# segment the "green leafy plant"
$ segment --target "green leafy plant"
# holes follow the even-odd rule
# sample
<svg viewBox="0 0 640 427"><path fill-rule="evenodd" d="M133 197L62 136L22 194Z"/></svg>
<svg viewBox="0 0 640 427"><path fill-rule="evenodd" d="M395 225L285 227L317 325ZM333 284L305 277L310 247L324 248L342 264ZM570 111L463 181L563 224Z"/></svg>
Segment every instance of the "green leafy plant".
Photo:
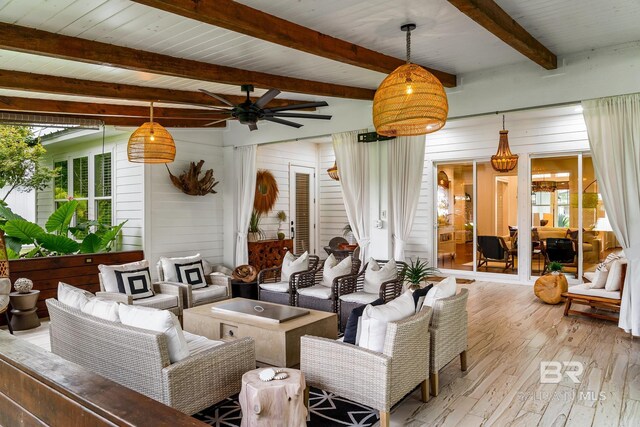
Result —
<svg viewBox="0 0 640 427"><path fill-rule="evenodd" d="M425 277L432 276L440 272L437 267L430 267L428 261L421 261L419 257L414 261L410 259L410 263L404 268L403 272L405 280L412 284L416 285L420 284Z"/></svg>
<svg viewBox="0 0 640 427"><path fill-rule="evenodd" d="M249 227L248 232L251 233L256 233L261 237L259 238L264 238L265 235L263 231L260 227L260 225L261 215L254 209L252 212L249 224Z"/></svg>
<svg viewBox="0 0 640 427"><path fill-rule="evenodd" d="M44 229L37 224L28 221L11 211L8 206L0 204L0 228L4 231L8 255L10 259L27 258L84 253L95 253L108 252L112 250L115 242L126 221L115 226L100 224L95 221L89 221L78 224L74 227L70 226L78 204L74 199L60 205L56 211L52 213L46 222ZM26 247L32 246L34 248L24 249Z"/></svg>
<svg viewBox="0 0 640 427"><path fill-rule="evenodd" d="M281 210L282 211L277 212L276 216L279 221L281 222L285 222L287 219L287 215L285 211Z"/></svg>
<svg viewBox="0 0 640 427"><path fill-rule="evenodd" d="M0 125L0 188L9 188L3 198L3 202L14 189L23 192L45 189L57 175L57 171L44 166L42 161L46 151L28 126L16 126Z"/></svg>
<svg viewBox="0 0 640 427"><path fill-rule="evenodd" d="M559 214L558 217L558 223L557 225L558 227L567 228L570 226L570 220L569 216L563 214Z"/></svg>
<svg viewBox="0 0 640 427"><path fill-rule="evenodd" d="M547 267L550 272L561 272L563 269L563 265L559 262L553 261L549 263Z"/></svg>

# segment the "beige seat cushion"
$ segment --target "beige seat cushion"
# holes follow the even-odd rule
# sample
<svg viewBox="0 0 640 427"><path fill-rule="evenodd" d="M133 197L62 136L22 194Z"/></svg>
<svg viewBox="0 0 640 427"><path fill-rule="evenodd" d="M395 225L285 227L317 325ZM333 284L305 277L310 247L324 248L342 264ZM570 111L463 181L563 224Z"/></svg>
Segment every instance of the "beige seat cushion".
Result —
<svg viewBox="0 0 640 427"><path fill-rule="evenodd" d="M285 292L289 293L289 282L287 281L280 281L282 282L272 283L264 283L260 284L260 288L269 291L276 292L280 292L284 293Z"/></svg>
<svg viewBox="0 0 640 427"><path fill-rule="evenodd" d="M298 294L315 298L326 300L330 299L332 294L332 288L321 285L314 285L314 286L298 289Z"/></svg>
<svg viewBox="0 0 640 427"><path fill-rule="evenodd" d="M346 302L353 302L363 304L369 304L379 298L379 294L375 293L369 293L362 291L351 293L340 296L340 300Z"/></svg>
<svg viewBox="0 0 640 427"><path fill-rule="evenodd" d="M594 289L588 288L586 284L580 284L569 287L568 293L577 294L591 296L596 297L607 298L619 300L621 297L620 291L607 291L604 289Z"/></svg>
<svg viewBox="0 0 640 427"><path fill-rule="evenodd" d="M183 334L187 342L187 346L189 350L189 354L192 356L212 348L216 347L224 343L221 341L208 339L205 337L187 332L188 331L183 331Z"/></svg>
<svg viewBox="0 0 640 427"><path fill-rule="evenodd" d="M178 298L176 295L164 294L157 294L151 297L134 300L133 303L134 305L138 305L146 307L150 307L160 309L170 309L178 306Z"/></svg>
<svg viewBox="0 0 640 427"><path fill-rule="evenodd" d="M194 304L198 305L212 301L218 300L225 297L227 293L227 287L215 285L211 285L206 287L197 289L192 289L192 293L193 299Z"/></svg>

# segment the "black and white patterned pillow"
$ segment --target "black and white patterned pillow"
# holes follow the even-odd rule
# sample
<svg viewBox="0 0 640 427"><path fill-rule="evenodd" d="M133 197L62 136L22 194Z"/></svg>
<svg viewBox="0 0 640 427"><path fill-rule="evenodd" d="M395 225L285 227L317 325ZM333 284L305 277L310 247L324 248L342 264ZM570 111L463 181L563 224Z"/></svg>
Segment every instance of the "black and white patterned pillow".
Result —
<svg viewBox="0 0 640 427"><path fill-rule="evenodd" d="M195 289L206 287L207 285L205 278L202 260L197 261L183 264L175 264L176 271L178 282L182 283L186 283L192 285L192 288Z"/></svg>
<svg viewBox="0 0 640 427"><path fill-rule="evenodd" d="M140 299L154 296L151 284L150 272L148 267L142 269L127 271L114 271L115 274L119 292L127 295L131 295L134 299Z"/></svg>

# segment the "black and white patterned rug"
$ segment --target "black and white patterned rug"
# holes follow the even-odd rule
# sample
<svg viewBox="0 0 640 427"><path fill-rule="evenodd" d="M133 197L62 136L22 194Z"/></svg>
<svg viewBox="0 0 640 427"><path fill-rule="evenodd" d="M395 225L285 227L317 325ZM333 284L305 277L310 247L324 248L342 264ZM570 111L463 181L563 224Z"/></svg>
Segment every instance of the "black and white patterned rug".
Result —
<svg viewBox="0 0 640 427"><path fill-rule="evenodd" d="M311 416L307 426L314 427L353 426L364 427L371 426L378 422L379 414L376 410L327 392L311 387L310 392L310 408ZM195 415L194 417L212 426L219 427L231 427L240 426L242 415L237 394Z"/></svg>

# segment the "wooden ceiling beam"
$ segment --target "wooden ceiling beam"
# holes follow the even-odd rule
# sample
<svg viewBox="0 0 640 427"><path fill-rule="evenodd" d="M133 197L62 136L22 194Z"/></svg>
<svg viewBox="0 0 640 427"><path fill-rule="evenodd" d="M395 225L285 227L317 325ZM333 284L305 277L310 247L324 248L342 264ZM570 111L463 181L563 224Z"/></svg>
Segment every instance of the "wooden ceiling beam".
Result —
<svg viewBox="0 0 640 427"><path fill-rule="evenodd" d="M250 84L262 88L276 88L284 91L323 96L368 100L373 99L375 90L281 76L218 65L181 58L69 36L53 33L31 28L4 23L0 23L0 49L29 53L75 61L176 77L233 85Z"/></svg>
<svg viewBox="0 0 640 427"><path fill-rule="evenodd" d="M319 32L231 0L199 1L189 0L132 0L138 3L195 20L308 53L355 66L387 74L406 62L404 61ZM456 87L456 76L452 74L430 68L424 67L434 75L447 87Z"/></svg>
<svg viewBox="0 0 640 427"><path fill-rule="evenodd" d="M469 17L510 46L544 68L549 70L557 68L557 56L544 46L511 17L493 0L447 0L453 5Z"/></svg>
<svg viewBox="0 0 640 427"><path fill-rule="evenodd" d="M82 119L91 119L101 121L106 125L133 127L138 127L148 120L144 118L131 117L80 115L73 115L49 113L35 113L34 116L41 117L45 117L55 119L73 118ZM198 128L217 128L226 127L226 122L217 123L210 126L204 126L216 119L189 119L167 118L154 118L154 121L165 127ZM0 114L4 113L9 114L16 114L16 111L8 110L4 110L0 108ZM32 114L26 112L22 114Z"/></svg>
<svg viewBox="0 0 640 427"><path fill-rule="evenodd" d="M0 96L0 110L39 113L55 113L81 115L148 118L150 111L149 107L111 104L76 102L47 99L16 97ZM216 119L228 117L228 115L214 110L185 108L174 108L154 107L154 117L163 118L205 120L212 121Z"/></svg>
<svg viewBox="0 0 640 427"><path fill-rule="evenodd" d="M227 106L220 101L201 92L184 91L152 87L121 84L47 75L0 69L0 88L65 95L102 98L121 99L149 102L150 101L208 106ZM311 102L276 98L267 105L272 107ZM238 104L244 102L246 98L242 96L219 94L234 104ZM253 96L254 101L258 98ZM312 111L316 109L305 109Z"/></svg>

